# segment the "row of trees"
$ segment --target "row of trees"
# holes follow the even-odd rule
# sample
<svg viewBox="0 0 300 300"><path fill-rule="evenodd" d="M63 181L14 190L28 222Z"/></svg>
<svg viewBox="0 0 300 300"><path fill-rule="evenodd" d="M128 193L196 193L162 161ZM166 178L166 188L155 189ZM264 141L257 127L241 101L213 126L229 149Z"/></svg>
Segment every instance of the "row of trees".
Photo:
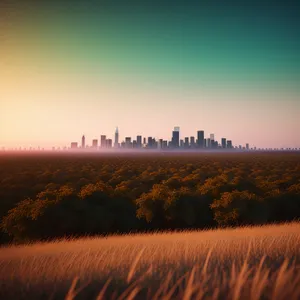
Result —
<svg viewBox="0 0 300 300"><path fill-rule="evenodd" d="M2 215L1 226L5 240L23 241L54 238L69 235L73 236L162 229L201 228L219 226L255 224L262 224L268 222L293 220L300 217L300 173L299 156L290 154L265 156L261 154L242 154L235 156L218 154L204 157L200 155L191 156L135 157L39 157L40 161L34 162L28 157L22 158L21 163L11 162L16 177L0 177L0 187L4 185L9 186L14 179L14 185L23 184L27 179L23 176L27 166L31 168L28 173L31 180L25 200L3 202L12 206ZM45 180L45 170L52 175L51 182ZM15 189L15 196L19 197L19 192ZM14 189L7 189L14 195ZM4 162L9 165L9 159ZM18 182L18 177L24 180ZM35 186L40 185L40 190Z"/></svg>

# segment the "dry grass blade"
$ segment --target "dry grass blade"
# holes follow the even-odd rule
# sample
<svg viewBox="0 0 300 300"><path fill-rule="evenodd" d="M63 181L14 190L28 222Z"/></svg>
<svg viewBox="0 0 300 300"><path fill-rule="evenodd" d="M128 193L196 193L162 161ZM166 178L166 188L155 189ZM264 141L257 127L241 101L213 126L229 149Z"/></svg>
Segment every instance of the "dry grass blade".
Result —
<svg viewBox="0 0 300 300"><path fill-rule="evenodd" d="M162 299L167 300L172 299L172 297L176 289L187 275L189 274L187 273L185 274L179 278L173 286L166 295L163 296Z"/></svg>
<svg viewBox="0 0 300 300"><path fill-rule="evenodd" d="M165 281L159 288L152 298L153 300L157 300L160 298L158 298L161 293L167 288L170 281L172 277L172 273L174 272L169 271L168 273Z"/></svg>
<svg viewBox="0 0 300 300"><path fill-rule="evenodd" d="M210 249L206 257L206 258L205 262L203 266L202 273L203 277L206 275L207 271L208 264L213 250L213 248L210 248Z"/></svg>
<svg viewBox="0 0 300 300"><path fill-rule="evenodd" d="M278 272L278 273L274 287L272 298L273 299L279 299L280 297L280 293L282 292L282 288L284 285L286 280L285 279L285 274L287 270L288 266L289 263L287 259L282 263L282 264Z"/></svg>
<svg viewBox="0 0 300 300"><path fill-rule="evenodd" d="M187 285L185 289L184 296L183 295L183 300L187 300L191 299L191 297L193 293L193 286L195 271L195 267L193 267L191 271Z"/></svg>
<svg viewBox="0 0 300 300"><path fill-rule="evenodd" d="M135 287L130 293L127 297L126 300L133 300L139 292L140 288L139 290L139 287Z"/></svg>
<svg viewBox="0 0 300 300"><path fill-rule="evenodd" d="M132 291L136 289L137 287L136 285L139 283L140 279L137 279L136 281L130 284L128 288L116 299L121 300L128 299L128 297L132 292Z"/></svg>
<svg viewBox="0 0 300 300"><path fill-rule="evenodd" d="M65 300L73 300L75 297L77 293L76 291L75 293L76 286L79 279L79 277L75 277L72 282L70 289L69 289L67 294L65 298Z"/></svg>
<svg viewBox="0 0 300 300"><path fill-rule="evenodd" d="M213 300L217 300L219 297L220 289L217 287L214 291L211 298Z"/></svg>
<svg viewBox="0 0 300 300"><path fill-rule="evenodd" d="M264 255L261 259L258 267L255 273L254 277L252 281L252 286L250 292L250 296L251 300L259 300L262 292L263 287L262 282L262 278L264 278L265 274L261 275L263 263L264 263L266 256Z"/></svg>
<svg viewBox="0 0 300 300"><path fill-rule="evenodd" d="M65 298L65 300L71 300L75 299L76 295L78 295L83 289L89 285L89 282L86 283L76 290L76 286L79 280L79 278L78 276L73 279L73 280L70 288Z"/></svg>
<svg viewBox="0 0 300 300"><path fill-rule="evenodd" d="M249 273L248 270L248 265L245 259L245 263L244 261L242 268L237 277L235 284L235 286L233 294L233 300L237 300L240 299L240 296L242 288L247 278Z"/></svg>
<svg viewBox="0 0 300 300"><path fill-rule="evenodd" d="M100 300L104 299L104 295L106 290L108 286L111 281L111 278L109 278L104 285L101 290L96 299L96 300Z"/></svg>
<svg viewBox="0 0 300 300"><path fill-rule="evenodd" d="M144 247L137 255L133 263L132 264L127 277L127 283L130 283L132 279L137 265L145 249Z"/></svg>

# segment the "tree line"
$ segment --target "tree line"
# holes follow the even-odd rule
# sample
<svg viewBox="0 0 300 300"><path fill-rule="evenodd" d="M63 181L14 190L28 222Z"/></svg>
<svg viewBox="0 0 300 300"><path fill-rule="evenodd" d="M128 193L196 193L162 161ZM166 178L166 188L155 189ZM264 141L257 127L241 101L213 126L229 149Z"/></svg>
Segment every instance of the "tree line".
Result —
<svg viewBox="0 0 300 300"><path fill-rule="evenodd" d="M300 218L300 155L296 153L248 153L234 154L221 154L145 155L136 156L124 155L109 155L105 156L81 155L67 156L63 155L13 156L0 156L0 192L1 242L13 241L22 242L71 236L92 235L154 230L208 228L220 226L234 226L294 220Z"/></svg>

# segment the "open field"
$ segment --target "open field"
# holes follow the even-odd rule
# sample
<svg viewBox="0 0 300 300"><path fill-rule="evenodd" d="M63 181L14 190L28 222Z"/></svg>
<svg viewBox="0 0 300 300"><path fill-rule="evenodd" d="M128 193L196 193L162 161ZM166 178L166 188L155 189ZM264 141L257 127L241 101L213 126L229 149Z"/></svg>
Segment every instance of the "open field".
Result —
<svg viewBox="0 0 300 300"><path fill-rule="evenodd" d="M272 225L257 227L246 227L235 229L220 229L216 230L113 236L106 238L86 238L71 240L63 240L47 243L40 243L18 246L0 247L0 299L74 299L163 299L300 299L300 223L295 222L290 224Z"/></svg>

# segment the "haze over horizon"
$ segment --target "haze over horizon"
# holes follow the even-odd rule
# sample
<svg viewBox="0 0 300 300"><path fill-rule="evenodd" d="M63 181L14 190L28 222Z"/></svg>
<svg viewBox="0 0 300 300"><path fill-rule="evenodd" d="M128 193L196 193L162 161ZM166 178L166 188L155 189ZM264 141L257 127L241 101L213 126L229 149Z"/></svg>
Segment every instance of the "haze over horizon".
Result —
<svg viewBox="0 0 300 300"><path fill-rule="evenodd" d="M80 141L82 134L86 134L87 144L104 133L112 139L116 125L120 130L120 141L129 136L141 135L170 140L173 126L180 126L181 137L196 136L197 130L205 130L205 137L214 132L217 141L224 137L231 139L235 145L246 145L271 148L300 147L300 83L300 5L295 1L255 1L242 3L233 0L225 7L216 1L171 1L134 1L76 1L59 2L41 1L3 1L0 8L0 147L57 147L69 146L70 142Z"/></svg>

